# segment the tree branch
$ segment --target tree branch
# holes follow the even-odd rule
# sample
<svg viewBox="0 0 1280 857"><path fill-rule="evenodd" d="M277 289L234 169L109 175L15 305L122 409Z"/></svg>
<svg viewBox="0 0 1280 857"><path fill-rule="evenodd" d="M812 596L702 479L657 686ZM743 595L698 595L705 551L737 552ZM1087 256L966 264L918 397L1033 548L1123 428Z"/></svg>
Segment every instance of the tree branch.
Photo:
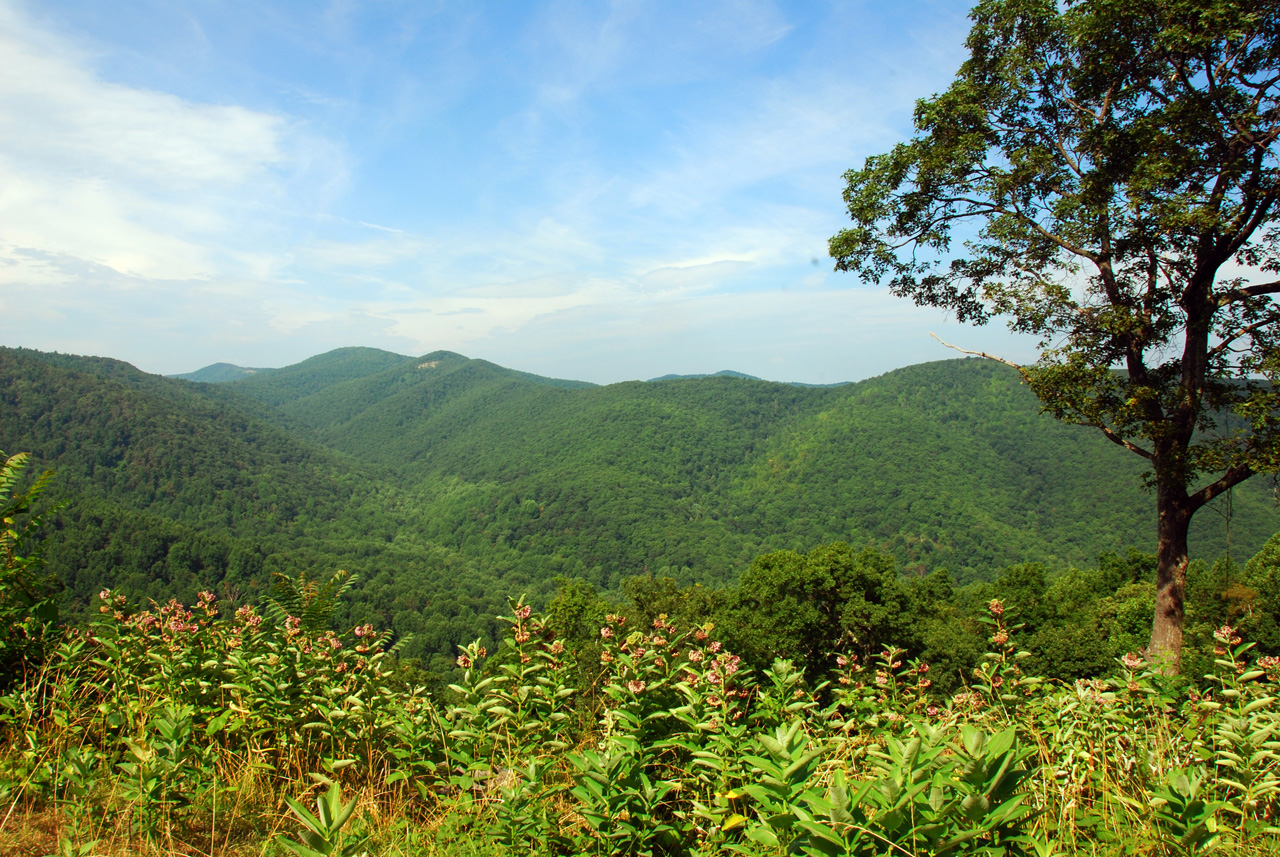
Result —
<svg viewBox="0 0 1280 857"><path fill-rule="evenodd" d="M1218 302L1219 307L1225 306L1231 303L1253 297L1280 293L1280 280L1262 284L1231 289L1219 295Z"/></svg>
<svg viewBox="0 0 1280 857"><path fill-rule="evenodd" d="M1227 490L1254 475L1254 470L1246 465L1233 465L1216 481L1207 485L1189 497L1193 510L1198 509L1212 500Z"/></svg>
<svg viewBox="0 0 1280 857"><path fill-rule="evenodd" d="M992 360L1010 367L1018 371L1025 379L1026 375L1024 367L1020 365L1001 357L984 352L965 349L947 342L943 340L934 333L930 331L930 336L946 347L953 350L966 354Z"/></svg>
<svg viewBox="0 0 1280 857"><path fill-rule="evenodd" d="M1140 447L1117 434L1114 430L1107 426L1099 423L1089 423L1089 425L1101 431L1108 439L1130 451L1148 460L1154 460L1154 454Z"/></svg>

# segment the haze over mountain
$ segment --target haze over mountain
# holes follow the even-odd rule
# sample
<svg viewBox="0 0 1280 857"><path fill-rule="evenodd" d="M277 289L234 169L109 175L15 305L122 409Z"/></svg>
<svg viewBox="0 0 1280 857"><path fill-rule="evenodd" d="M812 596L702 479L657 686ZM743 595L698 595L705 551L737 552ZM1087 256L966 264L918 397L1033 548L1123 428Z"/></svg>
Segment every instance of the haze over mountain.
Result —
<svg viewBox="0 0 1280 857"><path fill-rule="evenodd" d="M508 596L546 597L561 574L613 591L628 575L670 575L682 583L728 584L763 551L840 541L886 548L910 574L945 568L960 581L987 579L1014 562L1043 561L1053 568L1091 564L1102 551L1153 547L1153 499L1141 488L1139 461L1091 431L1044 417L1015 372L993 362L971 359L916 365L856 384L813 388L728 375L603 385L544 378L443 351L417 357L347 347L288 366L214 384L159 377L109 359L0 348L0 442L6 452L31 451L38 467L58 470L53 495L69 504L50 539L50 561L67 585L70 603L83 605L102 587L122 588L136 596L191 598L200 587L248 597L276 571L321 576L341 567L362 575L351 608L354 617L417 633L414 653L447 655L455 643L483 633ZM1235 491L1229 506L1197 516L1192 551L1211 561L1227 549L1245 559L1280 527L1269 484L1256 478Z"/></svg>

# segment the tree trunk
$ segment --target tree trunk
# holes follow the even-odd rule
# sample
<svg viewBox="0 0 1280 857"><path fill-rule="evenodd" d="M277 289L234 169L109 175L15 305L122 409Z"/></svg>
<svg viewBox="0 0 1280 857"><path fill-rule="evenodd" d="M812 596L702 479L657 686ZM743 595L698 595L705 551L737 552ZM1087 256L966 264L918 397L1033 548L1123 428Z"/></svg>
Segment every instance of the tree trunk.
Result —
<svg viewBox="0 0 1280 857"><path fill-rule="evenodd" d="M1193 510L1192 504L1183 485L1160 484L1157 488L1158 539L1157 556L1157 584L1153 628L1148 650L1148 658L1165 674L1177 674L1180 669L1180 658L1182 653L1185 587L1188 558L1188 532Z"/></svg>

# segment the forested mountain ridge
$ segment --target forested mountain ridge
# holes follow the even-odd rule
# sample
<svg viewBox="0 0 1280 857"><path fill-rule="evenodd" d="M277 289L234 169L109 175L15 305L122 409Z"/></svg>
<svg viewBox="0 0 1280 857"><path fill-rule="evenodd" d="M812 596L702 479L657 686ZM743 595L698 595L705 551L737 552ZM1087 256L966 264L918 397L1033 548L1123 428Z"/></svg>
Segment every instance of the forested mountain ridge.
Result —
<svg viewBox="0 0 1280 857"><path fill-rule="evenodd" d="M754 557L773 549L806 550L833 539L886 548L907 572L946 568L961 581L984 579L1017 562L1044 561L1052 568L1091 564L1101 551L1149 547L1152 499L1140 489L1136 460L1092 432L1052 421L1008 368L975 359L920 365L839 387L807 387L726 376L596 386L546 379L443 351L413 358L370 349L345 349L228 383L196 383L148 375L117 361L0 348L0 449L35 453L35 467L59 470L53 493L69 502L49 557L80 603L102 586L125 583L150 598L220 587L232 596L261 586L272 571L322 573L345 567L363 576L349 607L355 617L419 634L414 651L445 654L481 630L510 594L545 598L561 574L613 591L630 575L669 575L683 584L731 585ZM1230 548L1244 558L1261 547L1280 519L1261 479L1234 492ZM1222 518L1208 509L1199 516L1193 551L1212 562L1227 546Z"/></svg>

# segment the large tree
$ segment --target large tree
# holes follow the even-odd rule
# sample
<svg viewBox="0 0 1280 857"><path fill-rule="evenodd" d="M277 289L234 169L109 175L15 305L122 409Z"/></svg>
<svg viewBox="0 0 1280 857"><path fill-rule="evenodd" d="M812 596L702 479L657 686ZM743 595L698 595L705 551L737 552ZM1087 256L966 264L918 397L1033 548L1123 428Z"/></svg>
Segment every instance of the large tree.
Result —
<svg viewBox="0 0 1280 857"><path fill-rule="evenodd" d="M975 325L1006 316L1011 329L1039 336L1039 361L1018 367L1049 413L1065 421L1087 425L1147 461L1157 507L1157 602L1150 652L1176 672L1181 649L1188 527L1196 511L1251 475L1280 469L1275 382L1279 367L1280 230L1274 228L1280 181L1277 147L1280 120L1280 5L1272 0L986 0L973 9L968 58L949 89L916 105L914 138L846 173L845 199L854 224L830 240L837 266L925 305L943 307Z"/></svg>

